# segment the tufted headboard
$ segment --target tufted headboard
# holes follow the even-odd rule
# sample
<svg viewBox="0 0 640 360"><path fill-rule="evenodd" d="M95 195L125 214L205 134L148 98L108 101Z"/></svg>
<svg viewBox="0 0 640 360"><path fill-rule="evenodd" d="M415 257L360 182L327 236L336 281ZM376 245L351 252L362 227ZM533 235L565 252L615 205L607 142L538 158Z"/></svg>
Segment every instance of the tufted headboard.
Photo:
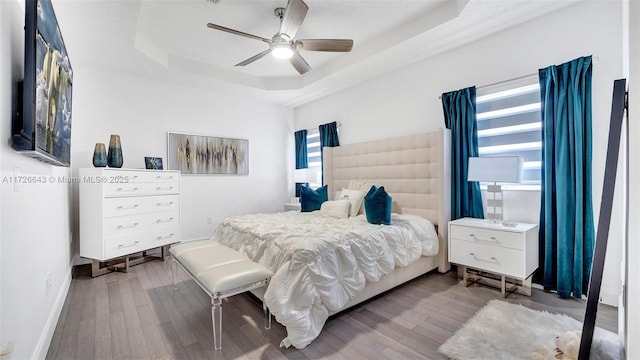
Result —
<svg viewBox="0 0 640 360"><path fill-rule="evenodd" d="M323 153L323 169L324 183L328 185L330 199L335 192L348 187L350 180L366 181L385 188L392 198L394 212L419 215L431 221L438 229L440 248L438 267L441 272L449 270L447 243L448 222L450 218L450 131L445 128L430 133L373 141L330 148L325 146Z"/></svg>

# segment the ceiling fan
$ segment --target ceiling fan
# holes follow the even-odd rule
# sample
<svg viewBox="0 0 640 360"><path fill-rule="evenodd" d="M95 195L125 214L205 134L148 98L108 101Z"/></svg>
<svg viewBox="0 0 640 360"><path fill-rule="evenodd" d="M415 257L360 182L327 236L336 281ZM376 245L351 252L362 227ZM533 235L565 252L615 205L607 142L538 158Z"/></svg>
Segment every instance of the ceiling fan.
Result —
<svg viewBox="0 0 640 360"><path fill-rule="evenodd" d="M279 31L270 39L269 39L210 23L206 24L209 28L218 30L245 37L262 41L269 45L268 49L253 56L235 65L236 66L245 66L261 58L270 53L275 57L284 59L288 59L295 69L302 75L312 69L310 66L300 54L298 50L315 51L338 52L350 52L353 46L353 40L349 39L294 39L295 35L300 27L309 9L303 0L288 0L286 8L275 8L275 15L279 17L281 22Z"/></svg>

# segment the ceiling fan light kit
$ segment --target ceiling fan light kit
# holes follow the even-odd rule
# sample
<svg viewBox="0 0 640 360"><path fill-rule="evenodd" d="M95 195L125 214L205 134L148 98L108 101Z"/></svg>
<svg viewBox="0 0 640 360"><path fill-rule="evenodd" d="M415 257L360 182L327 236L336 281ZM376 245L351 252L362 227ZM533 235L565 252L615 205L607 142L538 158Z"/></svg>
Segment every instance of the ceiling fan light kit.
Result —
<svg viewBox="0 0 640 360"><path fill-rule="evenodd" d="M294 38L302 23L309 9L305 2L301 0L288 0L286 8L276 8L274 12L281 22L279 32L274 35L271 40L258 36L246 33L215 24L210 23L206 24L209 28L262 41L269 45L269 49L255 55L235 65L238 66L245 66L261 58L270 53L275 57L281 59L289 59L292 65L301 75L311 70L310 66L299 53L299 50L312 51L337 52L350 52L353 46L353 40L349 39L303 39L295 40Z"/></svg>
<svg viewBox="0 0 640 360"><path fill-rule="evenodd" d="M275 45L271 48L271 52L274 57L280 59L290 59L293 55L293 51L289 45Z"/></svg>
<svg viewBox="0 0 640 360"><path fill-rule="evenodd" d="M276 34L272 39L271 48L271 52L274 57L280 59L290 59L293 55L292 42L290 38L285 34Z"/></svg>

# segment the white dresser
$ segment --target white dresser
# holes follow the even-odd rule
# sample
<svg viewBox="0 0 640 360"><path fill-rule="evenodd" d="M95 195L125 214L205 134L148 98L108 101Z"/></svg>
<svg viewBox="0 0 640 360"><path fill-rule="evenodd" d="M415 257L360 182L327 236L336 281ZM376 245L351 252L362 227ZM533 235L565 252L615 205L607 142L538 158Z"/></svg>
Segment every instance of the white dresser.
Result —
<svg viewBox="0 0 640 360"><path fill-rule="evenodd" d="M92 276L119 269L127 270L130 265L150 260L145 251L156 248L161 248L161 257L164 258L165 246L180 241L180 171L142 170L138 169L83 168L79 172L79 188L80 256L93 259ZM143 253L138 257L129 256L137 253Z"/></svg>
<svg viewBox="0 0 640 360"><path fill-rule="evenodd" d="M512 226L506 226L500 223L494 223L483 219L463 218L449 222L449 261L462 266L463 277L465 285L477 282L500 287L502 295L506 296L512 292L516 292L531 296L531 276L538 266L538 226L534 224L517 223Z"/></svg>

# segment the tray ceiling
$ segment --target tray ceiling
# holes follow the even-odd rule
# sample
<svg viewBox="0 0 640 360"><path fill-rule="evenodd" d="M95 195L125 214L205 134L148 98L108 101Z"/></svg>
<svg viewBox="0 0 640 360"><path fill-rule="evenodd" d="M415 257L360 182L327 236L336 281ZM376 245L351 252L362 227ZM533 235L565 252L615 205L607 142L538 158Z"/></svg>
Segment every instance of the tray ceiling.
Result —
<svg viewBox="0 0 640 360"><path fill-rule="evenodd" d="M354 40L354 48L350 53L300 52L313 69L300 76L287 60L281 60L268 56L244 67L233 65L269 48L264 42L206 28L209 22L270 39L279 29L279 20L274 14L274 8L286 6L287 0L221 0L217 2L202 0L104 0L82 1L54 0L54 5L73 66L92 67L213 89L256 95L277 103L295 106L337 90L419 61L465 43L569 5L573 1L510 0L305 0L310 9L295 38L345 38Z"/></svg>

